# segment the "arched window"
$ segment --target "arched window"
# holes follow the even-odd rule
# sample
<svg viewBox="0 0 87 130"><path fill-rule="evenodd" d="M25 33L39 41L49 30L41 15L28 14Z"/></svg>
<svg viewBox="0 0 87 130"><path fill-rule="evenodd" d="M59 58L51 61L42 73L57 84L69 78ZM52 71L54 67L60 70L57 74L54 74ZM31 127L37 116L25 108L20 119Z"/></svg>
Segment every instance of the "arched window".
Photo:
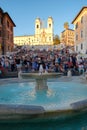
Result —
<svg viewBox="0 0 87 130"><path fill-rule="evenodd" d="M37 25L37 28L39 28L39 25Z"/></svg>
<svg viewBox="0 0 87 130"><path fill-rule="evenodd" d="M49 24L50 29L51 28L51 24Z"/></svg>

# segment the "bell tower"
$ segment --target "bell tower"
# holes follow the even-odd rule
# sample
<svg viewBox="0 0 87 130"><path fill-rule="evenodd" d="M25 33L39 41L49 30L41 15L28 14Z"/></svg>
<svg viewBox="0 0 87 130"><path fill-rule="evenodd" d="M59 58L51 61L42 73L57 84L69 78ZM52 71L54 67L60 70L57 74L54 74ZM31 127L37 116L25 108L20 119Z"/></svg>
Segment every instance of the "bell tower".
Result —
<svg viewBox="0 0 87 130"><path fill-rule="evenodd" d="M53 29L54 31L53 26L53 18L52 17L48 17L47 23L48 35L48 40L50 44L53 44Z"/></svg>
<svg viewBox="0 0 87 130"><path fill-rule="evenodd" d="M47 26L47 27L49 31L49 33L53 33L53 21L52 17L48 17Z"/></svg>
<svg viewBox="0 0 87 130"><path fill-rule="evenodd" d="M39 35L40 33L41 26L41 22L40 18L36 18L35 23L35 35Z"/></svg>

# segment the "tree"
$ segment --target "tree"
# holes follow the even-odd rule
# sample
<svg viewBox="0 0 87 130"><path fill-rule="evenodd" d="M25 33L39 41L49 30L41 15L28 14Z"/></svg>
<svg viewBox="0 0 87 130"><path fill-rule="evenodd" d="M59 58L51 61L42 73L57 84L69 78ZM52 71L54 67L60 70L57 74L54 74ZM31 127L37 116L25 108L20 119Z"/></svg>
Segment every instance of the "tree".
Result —
<svg viewBox="0 0 87 130"><path fill-rule="evenodd" d="M69 28L69 26L68 22L65 22L64 24L64 28L67 29Z"/></svg>
<svg viewBox="0 0 87 130"><path fill-rule="evenodd" d="M58 35L55 35L53 39L53 44L56 45L60 44L60 39Z"/></svg>

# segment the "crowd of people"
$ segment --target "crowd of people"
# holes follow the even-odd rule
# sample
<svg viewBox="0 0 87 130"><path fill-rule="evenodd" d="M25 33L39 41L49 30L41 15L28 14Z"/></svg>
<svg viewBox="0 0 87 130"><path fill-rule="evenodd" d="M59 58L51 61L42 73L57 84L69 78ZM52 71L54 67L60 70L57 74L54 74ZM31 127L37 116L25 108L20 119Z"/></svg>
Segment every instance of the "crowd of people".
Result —
<svg viewBox="0 0 87 130"><path fill-rule="evenodd" d="M1 74L7 71L8 72L15 72L15 71L19 72L21 70L23 72L38 72L39 70L40 65L42 64L44 71L49 72L47 73L53 72L58 73L56 72L61 72L65 75L67 74L68 70L71 70L72 74L72 75L81 74L85 72L87 68L87 58L82 58L81 56L78 60L76 53L70 53L67 48L65 48L61 50L47 50L43 49L43 50L38 49L38 50L21 49L18 51L8 56L7 55L3 56L0 57L0 74Z"/></svg>

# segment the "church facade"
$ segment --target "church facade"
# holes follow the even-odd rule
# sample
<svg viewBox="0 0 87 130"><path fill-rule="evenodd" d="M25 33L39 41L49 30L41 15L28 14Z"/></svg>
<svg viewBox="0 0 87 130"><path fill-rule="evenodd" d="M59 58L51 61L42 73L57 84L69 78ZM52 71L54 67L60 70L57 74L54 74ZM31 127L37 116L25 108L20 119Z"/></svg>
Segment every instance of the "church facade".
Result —
<svg viewBox="0 0 87 130"><path fill-rule="evenodd" d="M53 31L54 33L53 28L53 18L52 17L48 17L47 22L46 28L45 25L44 26L43 22L40 18L36 18L35 23L35 34L33 35L29 35L19 36L15 36L14 39L14 44L18 46L31 45L29 46L38 45L53 45L53 35L54 35Z"/></svg>

